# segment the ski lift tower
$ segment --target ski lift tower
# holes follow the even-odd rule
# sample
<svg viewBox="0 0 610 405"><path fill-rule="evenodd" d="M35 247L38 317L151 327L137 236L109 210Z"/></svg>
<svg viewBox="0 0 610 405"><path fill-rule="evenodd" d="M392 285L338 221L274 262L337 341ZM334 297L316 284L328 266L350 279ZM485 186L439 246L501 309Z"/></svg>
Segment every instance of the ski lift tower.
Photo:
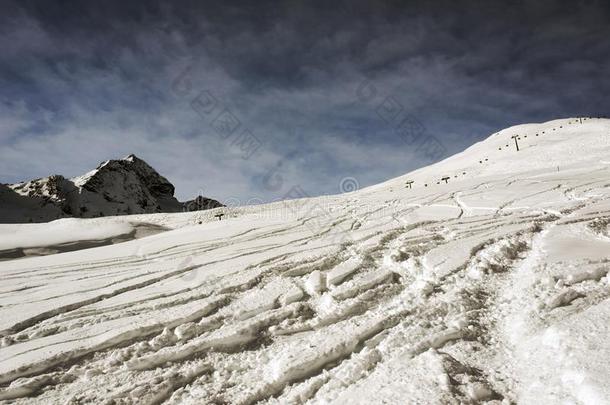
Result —
<svg viewBox="0 0 610 405"><path fill-rule="evenodd" d="M516 150L519 151L520 149L519 150L518 140L520 139L519 136L520 135L514 135L510 138L514 139L516 147Z"/></svg>

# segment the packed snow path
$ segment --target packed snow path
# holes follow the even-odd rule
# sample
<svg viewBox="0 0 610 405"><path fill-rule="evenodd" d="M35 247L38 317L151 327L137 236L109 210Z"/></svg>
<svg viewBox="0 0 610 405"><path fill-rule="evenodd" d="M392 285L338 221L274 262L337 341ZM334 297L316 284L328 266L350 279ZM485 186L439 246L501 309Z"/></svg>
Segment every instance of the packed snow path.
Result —
<svg viewBox="0 0 610 405"><path fill-rule="evenodd" d="M510 128L452 158L402 177L354 193L230 210L221 222L212 217L217 212L123 217L174 230L119 244L45 256L0 262L2 282L0 289L0 399L20 403L150 403L362 403L564 403L607 404L610 397L610 275L610 120L568 120ZM519 152L505 150L514 133L524 136ZM452 176L448 183L435 184L442 176ZM413 188L405 188L406 179L414 179Z"/></svg>

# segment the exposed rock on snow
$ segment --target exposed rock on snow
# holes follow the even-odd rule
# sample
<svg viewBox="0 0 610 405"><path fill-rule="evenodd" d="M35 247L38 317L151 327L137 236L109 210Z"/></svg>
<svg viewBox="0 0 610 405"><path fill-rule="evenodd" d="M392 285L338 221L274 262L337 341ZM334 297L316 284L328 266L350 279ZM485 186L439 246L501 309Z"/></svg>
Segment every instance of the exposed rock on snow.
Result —
<svg viewBox="0 0 610 405"><path fill-rule="evenodd" d="M185 212L199 211L204 210L216 208L223 207L224 205L215 200L201 196L195 197L195 199L183 202L182 205Z"/></svg>

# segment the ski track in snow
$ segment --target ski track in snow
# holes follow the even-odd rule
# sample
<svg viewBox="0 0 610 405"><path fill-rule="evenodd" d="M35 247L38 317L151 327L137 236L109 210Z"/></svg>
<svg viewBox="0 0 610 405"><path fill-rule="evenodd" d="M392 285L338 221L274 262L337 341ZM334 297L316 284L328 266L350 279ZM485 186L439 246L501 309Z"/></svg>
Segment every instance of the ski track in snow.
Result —
<svg viewBox="0 0 610 405"><path fill-rule="evenodd" d="M197 404L304 403L607 403L610 396L609 333L610 205L610 171L598 154L586 162L557 172L555 167L526 167L515 174L501 168L437 186L404 188L405 177L346 195L238 208L222 222L198 213L152 215L149 222L172 230L116 245L2 262L0 296L0 400L15 403ZM441 177L451 168L460 173L480 170L476 152L485 147L495 152L512 134L508 129L439 167L422 168L424 175ZM540 125L545 128L576 124L565 120ZM463 165L464 155L477 163L471 168ZM601 153L610 150L605 144L594 148ZM534 125L527 134L543 131Z"/></svg>

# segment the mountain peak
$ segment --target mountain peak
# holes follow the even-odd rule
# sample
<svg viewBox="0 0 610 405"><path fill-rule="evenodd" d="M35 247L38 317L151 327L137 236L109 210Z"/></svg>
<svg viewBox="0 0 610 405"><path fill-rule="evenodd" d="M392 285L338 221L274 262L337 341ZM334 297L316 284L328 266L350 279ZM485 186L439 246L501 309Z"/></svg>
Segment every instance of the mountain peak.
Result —
<svg viewBox="0 0 610 405"><path fill-rule="evenodd" d="M130 154L128 155L121 160L128 161L132 162L136 160L141 160L134 154Z"/></svg>
<svg viewBox="0 0 610 405"><path fill-rule="evenodd" d="M83 175L68 180L60 175L56 175L8 186L17 195L10 198L0 196L1 202L9 198L11 205L17 205L14 211L22 211L24 215L17 215L13 218L0 219L0 222L9 219L13 222L47 221L67 216L89 217L168 212L179 212L187 210L198 210L223 206L219 202L209 199L188 201L182 204L174 196L175 186L143 160L132 153L122 159L104 161L95 169ZM20 209L27 206L27 210Z"/></svg>

